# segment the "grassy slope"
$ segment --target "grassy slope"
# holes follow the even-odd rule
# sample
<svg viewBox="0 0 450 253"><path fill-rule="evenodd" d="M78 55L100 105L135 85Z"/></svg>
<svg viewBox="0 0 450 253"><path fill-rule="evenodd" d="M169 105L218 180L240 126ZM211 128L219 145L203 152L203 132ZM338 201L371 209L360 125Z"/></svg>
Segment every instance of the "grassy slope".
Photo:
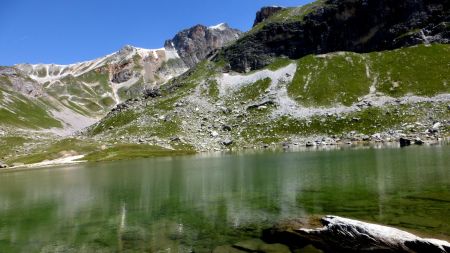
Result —
<svg viewBox="0 0 450 253"><path fill-rule="evenodd" d="M156 157L167 156L182 155L186 155L195 153L194 151L184 150L171 150L156 146L149 145L127 144L120 144L113 147L103 150L93 152L84 157L83 160L92 161L103 161L124 160L141 158Z"/></svg>
<svg viewBox="0 0 450 253"><path fill-rule="evenodd" d="M140 158L194 154L193 149L186 147L176 150L172 150L152 145L124 144L99 144L98 142L84 139L69 138L58 141L51 140L41 141L39 145L35 145L31 152L24 154L21 152L12 156L6 157L5 161L9 164L19 163L28 164L38 163L47 160L52 160L60 158L66 155L86 155L82 160L93 162L111 160L122 160ZM8 149L0 150L0 157L12 154L15 148L19 148L28 142L32 143L33 140L20 137L8 137L4 138L0 138L0 144L7 145Z"/></svg>
<svg viewBox="0 0 450 253"><path fill-rule="evenodd" d="M348 53L350 52L329 54L324 56L307 56L299 60L296 74L292 83L288 88L289 95L301 104L308 106L330 106L337 103L348 105L355 103L358 98L368 94L373 83L377 91L393 97L398 97L410 94L425 96L432 96L437 94L450 92L450 79L448 72L450 65L450 45L437 44L428 47L423 45L390 51L364 54Z"/></svg>
<svg viewBox="0 0 450 253"><path fill-rule="evenodd" d="M2 126L16 128L24 128L36 130L41 129L46 129L54 127L62 127L60 122L52 117L48 112L49 106L41 99L30 98L8 89L0 84L0 106L0 125Z"/></svg>

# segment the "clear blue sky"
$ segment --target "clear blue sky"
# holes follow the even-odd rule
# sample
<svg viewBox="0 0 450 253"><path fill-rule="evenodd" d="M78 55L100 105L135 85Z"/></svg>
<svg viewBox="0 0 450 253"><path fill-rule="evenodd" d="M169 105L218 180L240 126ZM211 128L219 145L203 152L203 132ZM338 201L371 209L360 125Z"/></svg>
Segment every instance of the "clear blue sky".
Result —
<svg viewBox="0 0 450 253"><path fill-rule="evenodd" d="M113 52L127 44L147 48L161 48L165 40L173 37L178 31L196 24L214 25L225 21L231 26L246 31L251 27L257 10L266 5L293 6L302 5L312 0L229 0L225 1L209 0L129 0L125 1L109 0L0 0L0 65L11 65L19 63L48 63L67 64L96 58Z"/></svg>

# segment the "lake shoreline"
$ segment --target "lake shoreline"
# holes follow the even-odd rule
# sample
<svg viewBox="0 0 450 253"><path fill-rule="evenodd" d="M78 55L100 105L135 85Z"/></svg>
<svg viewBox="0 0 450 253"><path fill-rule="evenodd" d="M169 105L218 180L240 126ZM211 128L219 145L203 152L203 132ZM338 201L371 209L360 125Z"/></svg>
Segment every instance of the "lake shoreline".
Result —
<svg viewBox="0 0 450 253"><path fill-rule="evenodd" d="M426 142L419 144L413 142L409 145L403 147L400 142L382 142L362 141L349 144L347 143L322 144L306 145L287 145L281 144L277 145L249 148L231 149L227 151L207 151L191 153L181 154L183 156L201 155L232 154L243 154L255 152L263 152L267 151L272 152L300 152L323 151L343 150L350 149L373 148L379 149L382 148L404 148L408 146L427 147L449 145L450 138L445 138L441 140ZM65 156L52 160L45 160L41 162L28 164L22 164L0 169L0 173L5 172L23 171L56 167L67 165L72 165L84 163L93 163L104 162L121 161L141 159L147 159L161 157L175 157L180 156L180 154L175 154L167 153L166 155L158 156L152 155L139 157L135 157L127 159L112 159L108 160L108 156L104 159L96 161L81 160L89 154L85 154Z"/></svg>

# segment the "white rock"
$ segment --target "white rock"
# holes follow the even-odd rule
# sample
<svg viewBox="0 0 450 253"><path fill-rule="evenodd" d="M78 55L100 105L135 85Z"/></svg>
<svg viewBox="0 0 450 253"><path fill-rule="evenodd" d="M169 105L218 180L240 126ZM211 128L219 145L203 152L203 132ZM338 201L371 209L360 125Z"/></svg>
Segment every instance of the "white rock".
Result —
<svg viewBox="0 0 450 253"><path fill-rule="evenodd" d="M335 216L327 216L321 219L324 227L316 229L301 229L295 230L304 238L318 243L324 247L335 250L338 252L374 252L378 251L389 252L446 252L445 249L450 247L449 242L433 239L425 239L404 231L394 228Z"/></svg>
<svg viewBox="0 0 450 253"><path fill-rule="evenodd" d="M432 128L434 129L432 130L438 130L441 126L442 124L439 122L438 122L434 124Z"/></svg>

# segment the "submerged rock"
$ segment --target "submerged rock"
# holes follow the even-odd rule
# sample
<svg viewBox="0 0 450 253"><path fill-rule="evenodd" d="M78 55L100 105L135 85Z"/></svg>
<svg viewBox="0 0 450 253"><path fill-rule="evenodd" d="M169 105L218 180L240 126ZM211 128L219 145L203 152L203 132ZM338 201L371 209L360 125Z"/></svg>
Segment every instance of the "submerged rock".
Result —
<svg viewBox="0 0 450 253"><path fill-rule="evenodd" d="M247 252L251 252L278 253L288 253L290 252L289 248L285 245L277 243L273 244L268 244L259 239L252 239L246 241L240 242L233 245L233 247Z"/></svg>

